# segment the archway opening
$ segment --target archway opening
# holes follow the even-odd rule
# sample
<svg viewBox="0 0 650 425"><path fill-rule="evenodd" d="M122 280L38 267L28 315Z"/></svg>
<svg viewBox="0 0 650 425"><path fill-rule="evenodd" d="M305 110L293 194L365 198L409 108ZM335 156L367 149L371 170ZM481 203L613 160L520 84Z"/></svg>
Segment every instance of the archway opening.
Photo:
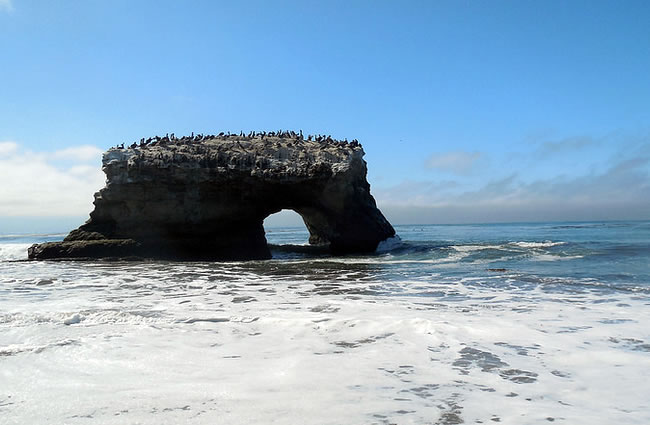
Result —
<svg viewBox="0 0 650 425"><path fill-rule="evenodd" d="M309 232L305 225L301 216L296 211L285 209L279 212L272 214L265 218L263 224L267 243L270 247L283 246L296 246L307 245L309 240Z"/></svg>
<svg viewBox="0 0 650 425"><path fill-rule="evenodd" d="M319 243L319 239L313 235L314 229L309 227L307 223L299 213L293 210L288 209L284 209L265 218L263 223L267 245L270 251L272 258L283 258L290 259L324 255L329 253L329 243Z"/></svg>

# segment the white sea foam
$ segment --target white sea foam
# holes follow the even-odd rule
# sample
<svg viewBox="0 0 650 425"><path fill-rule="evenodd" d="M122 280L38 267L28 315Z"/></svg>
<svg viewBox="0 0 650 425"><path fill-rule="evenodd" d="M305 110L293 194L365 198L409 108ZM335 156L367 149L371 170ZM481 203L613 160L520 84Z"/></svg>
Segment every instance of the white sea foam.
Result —
<svg viewBox="0 0 650 425"><path fill-rule="evenodd" d="M470 253L485 250L492 249L496 250L503 249L503 245L453 245L450 247L459 252L466 253Z"/></svg>
<svg viewBox="0 0 650 425"><path fill-rule="evenodd" d="M537 242L527 242L523 241L521 242L512 242L511 245L513 245L524 248L546 248L563 245L567 243L565 242L555 242L551 241Z"/></svg>
<svg viewBox="0 0 650 425"><path fill-rule="evenodd" d="M550 254L535 254L532 258L536 261L546 261L544 262L553 261L565 261L579 259L584 257L580 255L567 256L563 256Z"/></svg>
<svg viewBox="0 0 650 425"><path fill-rule="evenodd" d="M639 333L641 323L628 321L599 332L593 323L612 314L607 306L597 306L585 312L570 305L558 305L524 314L510 310L507 305L488 310L469 304L462 309L410 310L407 302L368 304L361 300L312 298L290 308L276 310L273 302L256 306L265 314L258 320L246 322L214 321L185 321L170 329L109 327L77 339L77 344L34 345L6 353L5 364L14 403L31 400L11 407L9 419L28 419L43 415L51 419L89 415L97 423L223 422L234 423L370 423L377 414L398 423L424 423L436 418L462 418L466 423L497 418L506 423L530 423L563 418L573 423L595 423L593 399L612 412L627 409L631 418L647 418L644 396L631 389L644 387L643 372L650 366L644 353L624 349L607 338ZM583 328L566 330L566 321L576 314L587 314ZM87 388L76 396L73 404L62 382ZM27 385L35 367L42 378ZM582 349L582 340L594 345L588 352ZM612 394L612 378L621 384ZM53 396L62 403L50 404ZM74 364L66 360L74 355ZM20 369L29 363L33 368Z"/></svg>
<svg viewBox="0 0 650 425"><path fill-rule="evenodd" d="M650 405L646 396L650 374L650 314L647 289L607 292L607 284L596 278L538 276L518 270L489 271L473 262L458 271L458 261L508 244L472 244L441 248L414 257L386 254L372 256L240 263L140 263L20 262L0 263L0 415L3 424L44 423L197 423L349 424L354 423L499 423L642 424L650 422ZM527 262L548 254L545 247L508 246L511 251L540 250L525 255Z"/></svg>
<svg viewBox="0 0 650 425"><path fill-rule="evenodd" d="M66 325L71 325L80 323L82 319L80 315L75 313L64 320L63 323Z"/></svg>
<svg viewBox="0 0 650 425"><path fill-rule="evenodd" d="M27 250L31 244L19 243L0 243L0 261L4 261L23 260L27 259Z"/></svg>

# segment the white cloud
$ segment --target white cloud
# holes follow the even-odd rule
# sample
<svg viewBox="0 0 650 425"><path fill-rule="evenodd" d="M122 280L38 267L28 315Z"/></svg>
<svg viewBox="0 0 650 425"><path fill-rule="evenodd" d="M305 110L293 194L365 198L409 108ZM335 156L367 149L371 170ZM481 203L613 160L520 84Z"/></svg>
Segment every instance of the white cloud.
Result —
<svg viewBox="0 0 650 425"><path fill-rule="evenodd" d="M8 11L12 11L13 9L12 0L0 0L0 10L4 9L4 10Z"/></svg>
<svg viewBox="0 0 650 425"><path fill-rule="evenodd" d="M103 151L95 146L87 145L81 145L83 146L72 147L57 151L51 154L51 159L84 162L94 161L100 158Z"/></svg>
<svg viewBox="0 0 650 425"><path fill-rule="evenodd" d="M0 142L0 158L13 155L18 149L18 144L14 142L5 141L7 142Z"/></svg>
<svg viewBox="0 0 650 425"><path fill-rule="evenodd" d="M479 152L471 152L455 151L453 152L439 153L431 155L426 162L426 167L436 169L458 175L467 175L472 171L476 163L483 155Z"/></svg>
<svg viewBox="0 0 650 425"><path fill-rule="evenodd" d="M29 152L21 149L18 144L9 145L5 143L0 146L12 155L0 155L0 216L50 216L78 216L88 214L92 209L93 194L104 186L104 176L99 165L93 166L85 163L92 158L91 152L99 151L98 148L85 146L63 150L70 154L64 157L69 160L62 164L57 162L58 154Z"/></svg>

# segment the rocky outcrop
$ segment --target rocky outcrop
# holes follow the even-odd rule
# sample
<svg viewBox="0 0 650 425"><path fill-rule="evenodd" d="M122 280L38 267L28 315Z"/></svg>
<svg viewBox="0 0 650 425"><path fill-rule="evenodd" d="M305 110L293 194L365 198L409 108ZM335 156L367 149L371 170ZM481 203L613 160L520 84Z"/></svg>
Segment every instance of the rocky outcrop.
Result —
<svg viewBox="0 0 650 425"><path fill-rule="evenodd" d="M29 258L128 257L229 260L270 258L262 223L266 217L283 209L291 209L301 215L310 234L309 243L327 245L332 254L372 252L380 242L394 235L395 231L376 206L367 181L363 148L355 141L348 143L322 137L306 139L293 132L185 137L181 139L171 137L148 139L127 147L112 148L103 154L103 170L107 177L106 186L95 194L94 207L87 222L67 236L64 241L34 245L29 250Z"/></svg>

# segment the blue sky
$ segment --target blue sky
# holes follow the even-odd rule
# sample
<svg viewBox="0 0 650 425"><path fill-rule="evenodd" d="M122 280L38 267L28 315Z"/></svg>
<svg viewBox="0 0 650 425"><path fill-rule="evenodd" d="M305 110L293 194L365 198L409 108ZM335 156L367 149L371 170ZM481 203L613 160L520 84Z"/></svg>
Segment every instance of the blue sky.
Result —
<svg viewBox="0 0 650 425"><path fill-rule="evenodd" d="M395 223L430 223L618 219L650 219L650 4L646 1L242 1L52 1L0 0L0 201L0 232L15 229L28 231L84 219L92 208L92 193L104 185L100 167L101 152L115 144L157 134L288 129L360 140L364 146L372 191L382 211Z"/></svg>

